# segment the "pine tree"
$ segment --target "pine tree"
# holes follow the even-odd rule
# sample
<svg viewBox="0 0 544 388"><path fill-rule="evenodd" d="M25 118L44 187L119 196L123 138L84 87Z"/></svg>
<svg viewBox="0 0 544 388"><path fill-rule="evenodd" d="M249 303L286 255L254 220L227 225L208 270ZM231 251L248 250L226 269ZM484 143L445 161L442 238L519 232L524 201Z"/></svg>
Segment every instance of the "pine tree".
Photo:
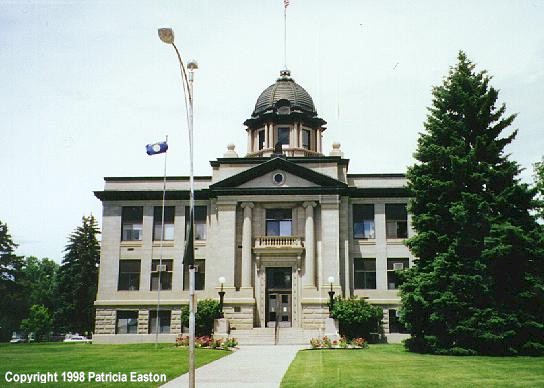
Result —
<svg viewBox="0 0 544 388"><path fill-rule="evenodd" d="M506 155L503 149L516 137L517 129L502 138L500 134L512 124L516 115L505 115L506 105L497 106L498 91L489 85L490 77L485 71L475 72L475 65L460 51L457 65L451 69L443 84L433 89L433 101L414 156L418 162L407 170L408 185L413 197L410 207L417 235L406 242L418 260L415 266L404 273L401 294L403 305L401 316L412 336L406 343L411 351L457 354L538 354L544 351L542 255L538 226L532 213L535 191L519 181L520 166Z"/></svg>
<svg viewBox="0 0 544 388"><path fill-rule="evenodd" d="M18 329L20 321L26 314L25 308L21 307L21 300L22 294L20 285L16 281L17 277L22 265L22 257L16 255L15 250L18 246L13 241L6 224L0 221L0 319L0 341L8 340L11 336L12 332Z"/></svg>
<svg viewBox="0 0 544 388"><path fill-rule="evenodd" d="M69 242L65 249L65 255L58 273L58 304L55 315L55 325L57 329L81 333L92 332L94 327L94 318L95 314L94 301L96 297L98 278L98 269L100 253L100 247L96 236L100 233L95 217L91 216L82 218L82 224L69 237Z"/></svg>

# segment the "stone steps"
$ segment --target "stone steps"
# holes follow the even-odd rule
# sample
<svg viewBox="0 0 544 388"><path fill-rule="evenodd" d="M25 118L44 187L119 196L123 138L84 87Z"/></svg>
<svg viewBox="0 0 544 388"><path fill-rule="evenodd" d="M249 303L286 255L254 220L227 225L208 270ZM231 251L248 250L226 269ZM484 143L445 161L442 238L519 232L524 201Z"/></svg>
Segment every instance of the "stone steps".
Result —
<svg viewBox="0 0 544 388"><path fill-rule="evenodd" d="M230 333L230 337L237 338L239 345L275 345L275 333L274 328L255 328L250 330L232 330ZM306 330L298 328L278 328L278 345L309 345L310 339L320 336L320 332L317 330Z"/></svg>

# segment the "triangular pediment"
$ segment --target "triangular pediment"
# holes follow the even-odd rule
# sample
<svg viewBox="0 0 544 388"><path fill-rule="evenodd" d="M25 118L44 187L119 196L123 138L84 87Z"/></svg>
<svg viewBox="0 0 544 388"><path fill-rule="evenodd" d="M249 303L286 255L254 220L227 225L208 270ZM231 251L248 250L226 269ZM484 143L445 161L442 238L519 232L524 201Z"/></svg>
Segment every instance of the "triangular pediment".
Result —
<svg viewBox="0 0 544 388"><path fill-rule="evenodd" d="M280 157L276 157L247 170L218 182L210 186L210 190L233 188L248 189L257 188L262 189L267 187L276 189L309 188L319 188L323 187L332 188L343 188L348 186L345 183L323 174L317 172ZM279 174L283 180L279 182L280 178L275 176Z"/></svg>

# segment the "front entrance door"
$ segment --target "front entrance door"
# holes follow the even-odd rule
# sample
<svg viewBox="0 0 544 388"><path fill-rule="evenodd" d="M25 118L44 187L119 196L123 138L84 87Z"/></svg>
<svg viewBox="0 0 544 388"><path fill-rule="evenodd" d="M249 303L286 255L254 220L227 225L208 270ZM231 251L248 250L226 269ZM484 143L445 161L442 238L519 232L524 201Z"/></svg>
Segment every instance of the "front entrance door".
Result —
<svg viewBox="0 0 544 388"><path fill-rule="evenodd" d="M281 327L291 327L292 317L292 305L291 301L292 287L292 269L289 267L270 267L266 269L266 317L267 327L275 327L276 323Z"/></svg>

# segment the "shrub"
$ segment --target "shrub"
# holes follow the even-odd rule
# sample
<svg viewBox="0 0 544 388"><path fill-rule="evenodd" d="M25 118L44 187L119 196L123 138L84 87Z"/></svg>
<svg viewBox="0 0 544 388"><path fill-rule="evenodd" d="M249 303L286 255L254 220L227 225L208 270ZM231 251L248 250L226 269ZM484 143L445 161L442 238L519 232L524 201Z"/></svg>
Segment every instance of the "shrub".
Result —
<svg viewBox="0 0 544 388"><path fill-rule="evenodd" d="M238 345L238 341L234 338L226 338L223 344L223 346L225 349L232 348L236 347Z"/></svg>
<svg viewBox="0 0 544 388"><path fill-rule="evenodd" d="M42 305L33 305L30 309L29 316L27 319L23 319L21 323L21 327L25 333L33 333L36 341L44 341L48 339L49 335L52 325L52 319L51 315L46 307Z"/></svg>
<svg viewBox="0 0 544 388"><path fill-rule="evenodd" d="M203 299L198 302L197 311L195 315L195 336L208 336L212 335L213 329L214 319L220 318L219 302L211 299ZM189 325L189 306L183 305L181 311L181 318L183 326L188 327Z"/></svg>
<svg viewBox="0 0 544 388"><path fill-rule="evenodd" d="M372 306L363 299L355 297L347 299L336 297L331 316L339 321L339 330L341 335L350 338L355 338L360 337L369 338L371 332L377 332L383 316L383 312L381 308L376 306Z"/></svg>

